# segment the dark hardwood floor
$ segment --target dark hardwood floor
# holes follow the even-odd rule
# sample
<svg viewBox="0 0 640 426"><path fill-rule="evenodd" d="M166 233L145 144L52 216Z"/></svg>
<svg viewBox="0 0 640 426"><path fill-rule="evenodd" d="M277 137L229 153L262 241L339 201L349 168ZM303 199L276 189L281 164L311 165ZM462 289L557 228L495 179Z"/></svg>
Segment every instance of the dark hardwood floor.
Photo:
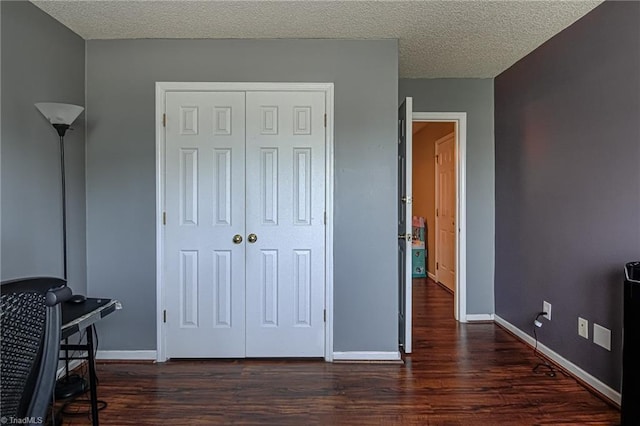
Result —
<svg viewBox="0 0 640 426"><path fill-rule="evenodd" d="M492 323L458 324L453 320L453 296L431 280L416 280L414 284L414 353L407 357L405 365L326 363L322 361L247 360L173 361L161 364L143 363L102 363L98 365L100 399L109 403L99 414L102 425L270 424L274 425L619 425L619 411L592 394L573 379L559 373L554 377L534 374L531 369L538 361L529 347ZM64 425L85 425L91 423L86 415L64 418Z"/></svg>

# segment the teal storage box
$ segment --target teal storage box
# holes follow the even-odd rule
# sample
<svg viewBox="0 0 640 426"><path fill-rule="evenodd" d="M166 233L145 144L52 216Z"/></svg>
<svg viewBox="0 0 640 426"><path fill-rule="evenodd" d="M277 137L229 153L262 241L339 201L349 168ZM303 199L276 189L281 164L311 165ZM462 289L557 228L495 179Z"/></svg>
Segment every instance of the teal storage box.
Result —
<svg viewBox="0 0 640 426"><path fill-rule="evenodd" d="M414 216L412 218L412 278L424 278L427 276L426 265L426 246L425 242L426 238L426 229L424 217Z"/></svg>
<svg viewBox="0 0 640 426"><path fill-rule="evenodd" d="M418 249L412 249L412 278L426 278L426 263L425 248L420 248Z"/></svg>

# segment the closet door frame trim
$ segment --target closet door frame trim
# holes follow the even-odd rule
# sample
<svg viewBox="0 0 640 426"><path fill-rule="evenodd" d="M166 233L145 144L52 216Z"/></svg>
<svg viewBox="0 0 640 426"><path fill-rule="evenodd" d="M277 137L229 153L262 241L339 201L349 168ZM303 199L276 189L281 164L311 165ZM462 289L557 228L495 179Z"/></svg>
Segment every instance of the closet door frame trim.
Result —
<svg viewBox="0 0 640 426"><path fill-rule="evenodd" d="M164 193L165 189L165 130L163 119L166 109L166 92L178 91L182 92L191 91L196 92L219 91L310 91L323 92L325 96L326 125L325 130L325 203L326 213L325 236L325 307L326 311L325 334L325 361L333 362L333 233L334 169L334 83L268 83L252 82L248 83L232 82L228 83L208 82L156 82L155 110L156 164L156 306L157 343L156 362L166 362L166 341L164 317L165 304L164 259L164 226L163 222L165 207Z"/></svg>

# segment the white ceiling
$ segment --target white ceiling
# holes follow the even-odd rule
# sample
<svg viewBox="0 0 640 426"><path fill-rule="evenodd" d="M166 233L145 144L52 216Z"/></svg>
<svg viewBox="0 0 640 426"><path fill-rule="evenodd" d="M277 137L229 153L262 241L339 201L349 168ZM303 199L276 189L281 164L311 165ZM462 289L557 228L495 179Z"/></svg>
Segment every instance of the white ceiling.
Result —
<svg viewBox="0 0 640 426"><path fill-rule="evenodd" d="M36 5L85 39L176 38L317 38L340 39L399 39L400 76L407 78L475 77L480 78L493 78L547 40L600 4L602 0L542 1L503 0L499 1L476 0L472 1L441 0L419 1L339 1L309 0L279 1L254 0L198 1L114 1L87 0L75 1L33 0Z"/></svg>

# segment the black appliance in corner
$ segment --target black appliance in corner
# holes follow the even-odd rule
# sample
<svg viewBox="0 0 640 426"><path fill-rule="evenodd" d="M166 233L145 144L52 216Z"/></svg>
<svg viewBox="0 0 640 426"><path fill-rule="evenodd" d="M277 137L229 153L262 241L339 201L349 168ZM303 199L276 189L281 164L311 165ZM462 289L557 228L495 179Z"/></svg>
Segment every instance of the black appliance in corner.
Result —
<svg viewBox="0 0 640 426"><path fill-rule="evenodd" d="M622 390L621 422L622 426L640 425L640 419L640 261L627 263L625 267L624 297L623 344Z"/></svg>

